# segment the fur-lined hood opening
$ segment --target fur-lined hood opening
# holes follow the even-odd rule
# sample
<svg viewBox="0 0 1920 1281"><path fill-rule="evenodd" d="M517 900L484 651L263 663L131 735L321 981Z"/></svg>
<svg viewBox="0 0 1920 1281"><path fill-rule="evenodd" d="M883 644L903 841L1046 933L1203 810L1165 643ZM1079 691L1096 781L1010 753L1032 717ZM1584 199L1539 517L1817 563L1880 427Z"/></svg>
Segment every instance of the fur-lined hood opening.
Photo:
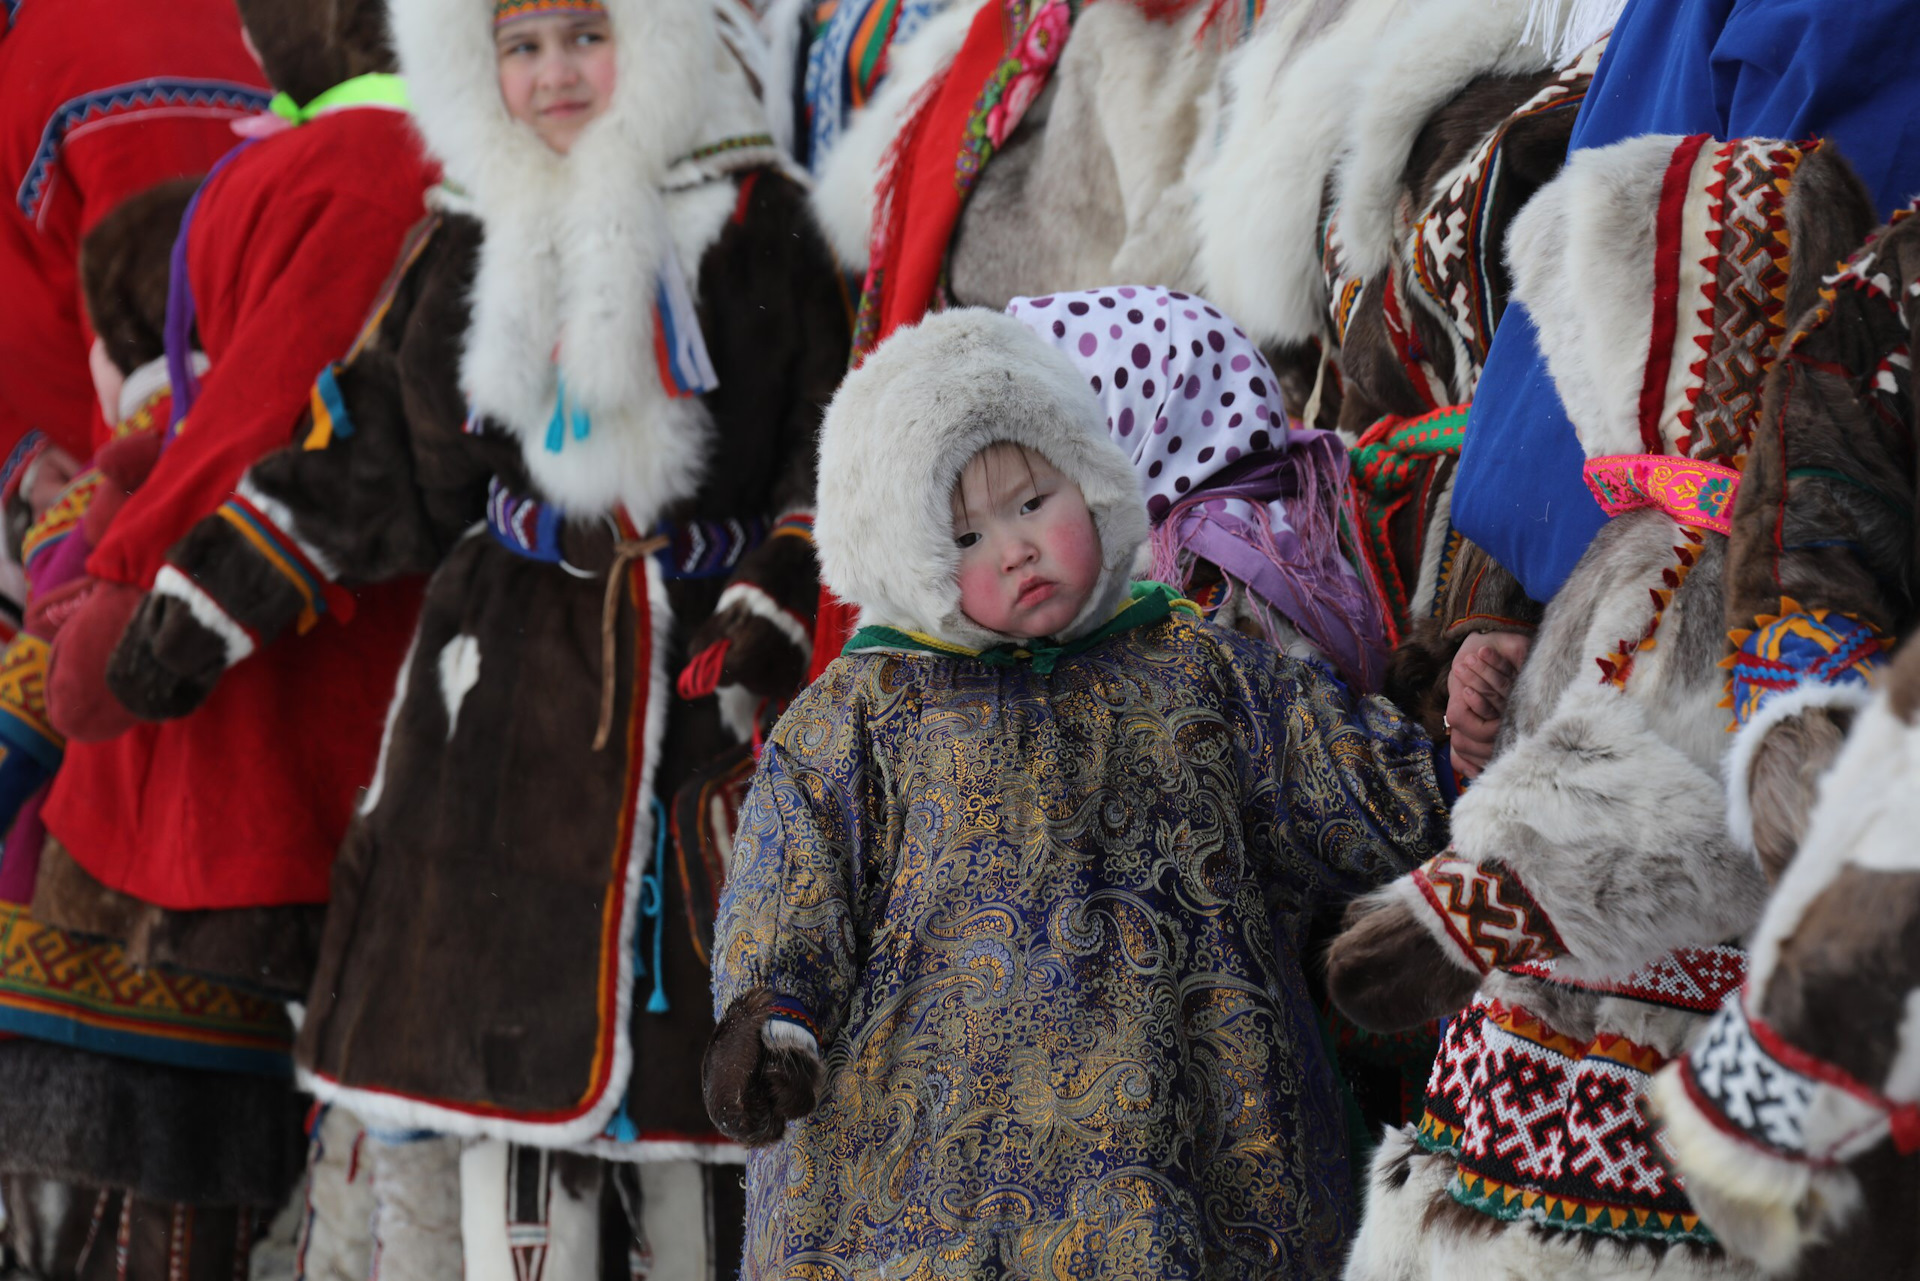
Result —
<svg viewBox="0 0 1920 1281"><path fill-rule="evenodd" d="M475 411L519 435L532 475L547 497L577 516L597 516L620 502L644 526L668 503L694 491L704 465L704 434L687 402L670 400L660 386L652 354L655 287L674 247L675 231L668 195L674 163L709 141L765 132L765 117L738 61L722 42L712 0L604 0L615 36L617 77L610 107L582 131L569 154L559 155L508 114L500 92L492 25L494 0L392 0L393 34L420 133L485 229L461 371L463 387ZM589 415L592 434L555 452L544 445L563 377L568 405ZM697 279L698 262L679 263L687 280Z"/></svg>
<svg viewBox="0 0 1920 1281"><path fill-rule="evenodd" d="M955 308L897 332L848 377L830 406L822 429L815 534L823 578L837 596L860 607L863 621L918 631L976 650L1015 640L972 623L959 608L959 554L952 537L950 497L960 473L975 454L998 440L1033 448L1081 487L1101 542L1103 570L1099 585L1061 639L1071 639L1103 623L1125 598L1150 527L1134 466L1109 436L1098 401L1070 361L1003 312Z"/></svg>

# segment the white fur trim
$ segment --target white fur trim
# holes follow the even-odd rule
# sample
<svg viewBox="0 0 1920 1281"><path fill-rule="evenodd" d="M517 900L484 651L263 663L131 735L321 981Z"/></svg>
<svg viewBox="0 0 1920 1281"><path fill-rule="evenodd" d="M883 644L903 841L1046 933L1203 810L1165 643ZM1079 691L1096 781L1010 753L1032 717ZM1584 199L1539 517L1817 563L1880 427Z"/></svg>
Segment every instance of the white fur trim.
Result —
<svg viewBox="0 0 1920 1281"><path fill-rule="evenodd" d="M763 121L737 59L718 36L710 0L605 0L617 38L618 82L608 111L587 125L566 157L552 151L506 113L498 89L489 0L396 0L390 19L421 132L452 180L465 189L486 225L460 377L473 407L519 436L532 478L544 494L576 516L596 516L623 502L641 527L650 525L664 505L693 491L702 474L709 431L698 401L670 399L660 385L652 350L654 284L679 230L662 189L671 165L717 127L734 132L742 119ZM593 434L552 454L543 447L556 402L557 375L564 375L569 404L590 414ZM698 271L681 243L682 268Z"/></svg>
<svg viewBox="0 0 1920 1281"><path fill-rule="evenodd" d="M146 363L127 374L122 385L117 407L117 421L123 421L132 416L152 395L169 390L170 382L167 359L163 356ZM211 364L203 351L193 350L189 357L195 375L204 375Z"/></svg>
<svg viewBox="0 0 1920 1281"><path fill-rule="evenodd" d="M438 660L440 688L447 718L447 741L451 742L456 732L459 713L466 696L478 682L481 663L481 652L477 638L466 634L456 635L441 651Z"/></svg>
<svg viewBox="0 0 1920 1281"><path fill-rule="evenodd" d="M1015 318L987 309L951 309L897 332L846 378L828 410L821 434L815 542L823 580L840 599L859 605L865 618L931 634L980 650L1013 639L981 628L959 610L958 552L952 537L950 499L955 481L975 452L1001 439L1031 447L1080 485L1102 545L1103 579L1064 636L1078 635L1106 619L1123 598L1150 527L1137 476L1129 459L1111 438L1096 400L1076 366Z"/></svg>
<svg viewBox="0 0 1920 1281"><path fill-rule="evenodd" d="M419 634L417 625L397 674L394 692L390 700L373 777L361 801L358 812L362 816L370 814L377 805L383 793L394 733L400 710L407 696L409 677L418 650ZM474 536L470 530L464 537Z"/></svg>
<svg viewBox="0 0 1920 1281"><path fill-rule="evenodd" d="M871 100L853 116L829 155L810 159L817 176L812 202L818 222L841 265L851 271L865 271L869 261L868 243L876 199L876 189L888 151L922 90L955 60L975 15L987 0L955 0L948 9L927 21L911 38L888 49L888 73Z"/></svg>
<svg viewBox="0 0 1920 1281"><path fill-rule="evenodd" d="M1381 38L1416 0L1352 0L1328 30L1308 33L1305 26L1320 5L1299 3L1270 14L1222 69L1226 95L1219 146L1208 160L1196 161L1193 176L1200 290L1263 343L1299 343L1318 337L1327 329L1327 304L1320 235L1323 192L1344 142L1360 83L1379 52Z"/></svg>
<svg viewBox="0 0 1920 1281"><path fill-rule="evenodd" d="M681 1162L709 1165L744 1165L747 1155L746 1149L740 1145L722 1142L709 1143L671 1140L649 1140L623 1144L597 1140L580 1146L576 1150L605 1160L646 1165Z"/></svg>
<svg viewBox="0 0 1920 1281"><path fill-rule="evenodd" d="M811 38L813 12L816 6L813 0L774 0L764 8L759 24L768 52L768 62L762 93L776 143L790 155L795 154L796 106L800 89L796 77L805 56L804 45Z"/></svg>
<svg viewBox="0 0 1920 1281"><path fill-rule="evenodd" d="M1613 28L1625 6L1626 0L1532 0L1521 39L1552 50L1556 67L1571 66L1590 47Z"/></svg>
<svg viewBox="0 0 1920 1281"><path fill-rule="evenodd" d="M1536 325L1541 350L1587 456L1645 453L1639 426L1639 402L1652 336L1656 250L1655 221L1664 178L1679 137L1647 134L1608 146L1574 152L1559 175L1541 189L1512 220L1506 250L1514 282L1513 297L1526 305Z"/></svg>
<svg viewBox="0 0 1920 1281"><path fill-rule="evenodd" d="M1728 1135L1699 1110L1681 1080L1681 1063L1672 1063L1655 1075L1649 1094L1671 1154L1697 1210L1727 1247L1773 1274L1787 1273L1804 1248L1823 1235L1820 1228L1852 1213L1861 1198L1857 1180L1843 1170L1823 1170L1802 1162L1789 1161Z"/></svg>
<svg viewBox="0 0 1920 1281"><path fill-rule="evenodd" d="M494 1138L541 1147L568 1148L592 1146L592 1151L624 1151L645 1145L604 1144L598 1141L628 1090L633 1058L629 1024L634 984L633 961L642 880L650 863L654 840L653 784L673 688L665 664L676 619L655 557L643 558L652 625L652 646L643 736L644 754L617 937L618 968L613 1060L605 1088L575 1119L554 1124L475 1114L380 1089L351 1087L304 1067L297 1068L297 1085L321 1101L346 1106L371 1128L420 1129L472 1138ZM662 1159L622 1156L614 1159Z"/></svg>
<svg viewBox="0 0 1920 1281"><path fill-rule="evenodd" d="M1810 680L1793 689L1770 697L1755 716L1736 731L1724 765L1728 827L1736 843L1747 852L1754 852L1750 779L1755 758L1768 735L1781 723L1814 708L1859 711L1867 706L1872 691L1858 685L1832 685Z"/></svg>
<svg viewBox="0 0 1920 1281"><path fill-rule="evenodd" d="M1379 47L1360 88L1359 104L1349 124L1348 158L1337 174L1336 199L1348 269L1364 281L1387 267L1402 229L1399 225L1402 180L1415 139L1437 110L1482 75L1516 75L1549 70L1554 57L1544 45L1522 39L1529 19L1529 0L1429 0L1396 25Z"/></svg>
<svg viewBox="0 0 1920 1281"><path fill-rule="evenodd" d="M236 492L272 523L276 531L296 546L328 582L335 582L338 578L338 567L322 550L300 536L297 529L298 521L294 512L281 501L263 492L255 485L250 472L242 475Z"/></svg>
<svg viewBox="0 0 1920 1281"><path fill-rule="evenodd" d="M801 1023L775 1015L762 1027L762 1044L769 1048L787 1048L801 1050L820 1058L817 1037Z"/></svg>
<svg viewBox="0 0 1920 1281"><path fill-rule="evenodd" d="M743 686L725 683L716 688L715 694L721 725L737 743L750 743L754 734L759 710L764 700Z"/></svg>
<svg viewBox="0 0 1920 1281"><path fill-rule="evenodd" d="M1750 950L1748 989L1756 1003L1763 998L1783 941L1792 937L1808 908L1846 866L1911 873L1920 870L1920 844L1912 835L1920 829L1920 790L1913 783L1920 775L1920 728L1898 719L1882 694L1859 714L1839 754L1820 782L1819 794L1800 848L1775 887Z"/></svg>
<svg viewBox="0 0 1920 1281"><path fill-rule="evenodd" d="M726 588L715 605L714 613L719 613L734 605L739 605L749 613L770 623L797 649L810 654L812 643L811 633L804 623L790 612L779 605L766 591L755 584L737 581Z"/></svg>
<svg viewBox="0 0 1920 1281"><path fill-rule="evenodd" d="M230 668L251 655L255 648L254 640L223 608L194 581L172 564L163 564L157 572L152 590L157 595L180 600L185 603L196 622L219 636L224 645L226 666Z"/></svg>
<svg viewBox="0 0 1920 1281"><path fill-rule="evenodd" d="M1451 519L1451 501L1455 473L1449 472L1445 486L1434 500L1423 541L1414 597L1410 604L1410 617L1417 619L1430 616L1435 606L1441 560L1446 550L1452 528Z"/></svg>

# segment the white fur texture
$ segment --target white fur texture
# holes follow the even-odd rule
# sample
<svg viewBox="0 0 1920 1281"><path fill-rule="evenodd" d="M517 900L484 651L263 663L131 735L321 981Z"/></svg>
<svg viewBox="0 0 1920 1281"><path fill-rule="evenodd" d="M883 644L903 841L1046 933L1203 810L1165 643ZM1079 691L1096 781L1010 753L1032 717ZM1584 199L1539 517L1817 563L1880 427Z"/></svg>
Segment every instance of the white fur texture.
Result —
<svg viewBox="0 0 1920 1281"><path fill-rule="evenodd" d="M1751 853L1754 849L1751 774L1757 753L1775 726L1815 708L1858 711L1867 705L1871 692L1862 687L1809 682L1771 698L1754 717L1736 731L1725 764L1728 825L1736 844Z"/></svg>
<svg viewBox="0 0 1920 1281"><path fill-rule="evenodd" d="M1532 0L1525 28L1522 33L1523 40L1544 45L1553 51L1556 67L1570 66L1592 45L1613 28L1625 6L1626 0Z"/></svg>
<svg viewBox="0 0 1920 1281"><path fill-rule="evenodd" d="M1517 300L1526 305L1538 329L1540 347L1587 457L1646 452L1639 429L1639 402L1652 336L1655 269L1655 218L1664 177L1679 137L1647 134L1605 147L1573 152L1560 174L1533 197L1512 221L1506 248Z"/></svg>
<svg viewBox="0 0 1920 1281"><path fill-rule="evenodd" d="M1843 747L1824 776L1804 841L1775 888L1752 945L1748 983L1755 1002L1761 999L1780 956L1781 943L1793 937L1807 909L1846 866L1906 873L1920 872L1920 785L1920 728L1894 715L1883 693L1859 715Z"/></svg>
<svg viewBox="0 0 1920 1281"><path fill-rule="evenodd" d="M1320 251L1323 193L1344 142L1361 81L1378 53L1382 37L1419 0L1353 0L1330 28L1302 40L1302 24L1314 5L1300 3L1269 15L1222 69L1225 92L1221 140L1210 159L1196 164L1193 177L1200 289L1262 343L1301 343L1321 335L1326 327L1327 298Z"/></svg>
<svg viewBox="0 0 1920 1281"><path fill-rule="evenodd" d="M1544 1233L1526 1223L1502 1224L1485 1221L1491 1231L1458 1232L1442 1216L1436 1223L1429 1210L1447 1205L1454 1164L1449 1158L1416 1152L1410 1129L1387 1131L1374 1158L1365 1201L1366 1212L1344 1272L1345 1281L1671 1281L1752 1281L1759 1271L1745 1260L1688 1250L1655 1251L1629 1247L1579 1232ZM1389 1176L1404 1159L1410 1176L1396 1187Z"/></svg>
<svg viewBox="0 0 1920 1281"><path fill-rule="evenodd" d="M676 621L656 559L643 558L651 619L651 668L646 681L641 777L637 791L616 946L618 963L611 1070L602 1092L571 1119L553 1123L475 1114L377 1088L350 1087L302 1066L296 1069L297 1086L324 1103L344 1105L372 1128L419 1129L472 1138L492 1138L544 1147L579 1148L612 1160L685 1160L679 1143L671 1151L649 1152L647 1143L613 1144L600 1138L627 1092L633 1061L629 1016L634 989L634 944L642 882L652 855L654 838L653 782L674 687L665 666ZM370 813L379 799L388 743L383 742L380 768L361 813ZM393 706L396 710L408 691L405 676L415 657L411 647ZM387 738L391 737L394 711L390 710Z"/></svg>
<svg viewBox="0 0 1920 1281"><path fill-rule="evenodd" d="M811 653L812 639L810 631L803 621L779 605L765 590L754 584L745 582L736 582L726 587L714 608L714 613L718 614L737 604L750 614L771 624L797 649L805 653Z"/></svg>
<svg viewBox="0 0 1920 1281"><path fill-rule="evenodd" d="M1752 1260L1771 1276L1788 1275L1801 1252L1831 1226L1851 1215L1861 1200L1858 1181L1843 1168L1828 1169L1783 1159L1728 1135L1698 1109L1682 1081L1678 1062L1658 1072L1648 1093L1676 1167L1682 1172L1696 1210L1731 1251Z"/></svg>
<svg viewBox="0 0 1920 1281"><path fill-rule="evenodd" d="M569 155L560 156L507 114L499 92L491 28L492 0L395 0L390 19L421 134L452 180L466 190L485 225L461 380L474 408L518 435L537 486L574 515L596 515L622 502L644 528L667 502L693 491L704 464L707 431L693 401L671 401L660 386L651 350L654 286L675 238L662 188L672 163L707 138L714 120L733 121L754 110L745 77L718 35L710 0L606 0L617 39L618 83L607 111L584 128ZM559 389L556 375L564 376L569 404L591 415L592 434L553 453L543 447Z"/></svg>
<svg viewBox="0 0 1920 1281"><path fill-rule="evenodd" d="M171 564L163 564L157 572L152 591L156 595L180 600L185 604L195 621L218 636L223 643L226 666L230 668L252 654L255 648L254 640L220 605L195 582Z"/></svg>
<svg viewBox="0 0 1920 1281"><path fill-rule="evenodd" d="M886 76L871 100L853 116L829 155L812 161L817 177L812 203L816 217L841 265L849 271L863 272L869 264L869 239L875 204L875 191L889 150L922 90L955 60L975 16L986 0L953 0L949 8L929 20L911 38L888 49Z"/></svg>
<svg viewBox="0 0 1920 1281"><path fill-rule="evenodd" d="M438 661L440 689L447 716L447 741L451 742L456 732L459 713L467 695L477 683L480 675L481 653L477 638L461 633L442 648Z"/></svg>
<svg viewBox="0 0 1920 1281"><path fill-rule="evenodd" d="M242 474L236 492L266 518L283 537L294 544L327 581L333 582L338 580L338 567L324 551L298 532L299 521L293 510L280 500L260 490L249 472Z"/></svg>
<svg viewBox="0 0 1920 1281"><path fill-rule="evenodd" d="M1462 857L1507 861L1550 916L1571 954L1563 963L1572 977L1601 978L1626 974L1677 946L1717 944L1750 928L1764 901L1767 886L1752 859L1734 847L1725 829L1719 780L1653 732L1637 702L1584 680L1565 691L1540 729L1507 745L1453 810L1453 840Z"/></svg>
<svg viewBox="0 0 1920 1281"><path fill-rule="evenodd" d="M1387 266L1400 233L1400 186L1415 139L1434 113L1479 76L1546 72L1554 59L1545 42L1522 39L1529 17L1529 0L1428 0L1389 31L1360 87L1360 102L1349 123L1348 158L1339 170L1335 193L1349 270L1367 280Z"/></svg>
<svg viewBox="0 0 1920 1281"><path fill-rule="evenodd" d="M838 597L861 607L863 621L926 632L977 650L1014 639L977 626L959 609L958 554L952 535L950 498L956 479L973 455L995 441L1011 441L1034 449L1081 487L1101 542L1104 577L1064 636L1078 635L1105 621L1126 590L1150 528L1136 473L1106 427L1099 405L1074 364L1012 317L986 309L953 309L897 332L847 378L827 411L822 431L815 536L823 580Z"/></svg>
<svg viewBox="0 0 1920 1281"><path fill-rule="evenodd" d="M769 1048L787 1048L800 1050L819 1058L818 1042L814 1034L800 1023L777 1016L768 1020L762 1029L762 1043Z"/></svg>

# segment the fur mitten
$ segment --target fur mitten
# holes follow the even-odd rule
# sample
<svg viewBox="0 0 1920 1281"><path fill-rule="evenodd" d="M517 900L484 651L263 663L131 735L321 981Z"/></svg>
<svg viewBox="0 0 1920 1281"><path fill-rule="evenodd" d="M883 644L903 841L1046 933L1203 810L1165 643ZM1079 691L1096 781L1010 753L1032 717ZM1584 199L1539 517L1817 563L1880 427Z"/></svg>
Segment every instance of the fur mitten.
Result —
<svg viewBox="0 0 1920 1281"><path fill-rule="evenodd" d="M155 721L185 716L205 701L232 660L230 638L203 622L192 605L214 610L208 598L194 603L180 596L155 591L139 600L106 664L105 685L135 717ZM239 627L224 619L237 634Z"/></svg>
<svg viewBox="0 0 1920 1281"><path fill-rule="evenodd" d="M825 1081L825 1068L811 1035L793 1023L773 1019L774 999L771 990L761 986L736 999L721 1019L709 1043L702 1064L703 1091L709 1115L721 1132L749 1147L767 1146L783 1138L787 1121L808 1115L818 1103Z"/></svg>
<svg viewBox="0 0 1920 1281"><path fill-rule="evenodd" d="M1481 976L1467 969L1435 939L1395 893L1382 890L1349 904L1341 933L1331 944L1327 958L1328 995L1341 1012L1361 1027L1380 1034L1400 1031L1461 1010L1472 997Z"/></svg>
<svg viewBox="0 0 1920 1281"><path fill-rule="evenodd" d="M47 691L48 715L55 728L70 740L84 742L108 740L131 728L137 718L110 693L106 673L110 655L144 595L138 588L84 577L34 602L40 617L59 617L48 660Z"/></svg>

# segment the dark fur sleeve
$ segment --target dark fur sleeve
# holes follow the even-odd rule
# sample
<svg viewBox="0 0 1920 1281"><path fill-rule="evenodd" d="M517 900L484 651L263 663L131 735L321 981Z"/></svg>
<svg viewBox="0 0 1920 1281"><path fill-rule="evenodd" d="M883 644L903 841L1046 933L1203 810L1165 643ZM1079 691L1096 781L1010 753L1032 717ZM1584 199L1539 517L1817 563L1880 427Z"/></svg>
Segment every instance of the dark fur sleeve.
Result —
<svg viewBox="0 0 1920 1281"><path fill-rule="evenodd" d="M773 170L758 170L742 178L739 208L701 270L701 299L713 301L706 329L722 384L711 400L716 418L728 423L721 437L735 448L758 442L760 457L717 458L719 465L760 476L768 515L783 516L812 509L818 429L825 406L846 370L850 348L850 315L845 289L798 186ZM818 570L806 526L794 522L742 560L714 616L695 639L695 653L724 638L733 644L721 681L771 695L789 694L803 671L818 600Z"/></svg>
<svg viewBox="0 0 1920 1281"><path fill-rule="evenodd" d="M349 587L430 571L465 529L483 513L488 469L481 445L464 431L465 407L458 385L458 358L480 229L471 219L434 217L418 229L369 323L354 349L322 377L289 445L252 467L228 508L202 521L168 553L168 561L262 641L274 637L309 604L296 582L274 559L293 560L329 585Z"/></svg>

